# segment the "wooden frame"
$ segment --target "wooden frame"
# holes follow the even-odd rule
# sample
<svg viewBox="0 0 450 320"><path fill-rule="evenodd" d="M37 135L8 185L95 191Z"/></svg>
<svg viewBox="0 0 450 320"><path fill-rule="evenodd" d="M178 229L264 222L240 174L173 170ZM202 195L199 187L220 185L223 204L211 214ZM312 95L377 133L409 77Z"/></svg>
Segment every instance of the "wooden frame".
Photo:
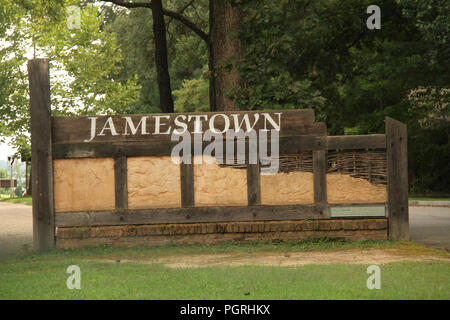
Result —
<svg viewBox="0 0 450 320"><path fill-rule="evenodd" d="M167 136L137 135L121 135L113 139L107 136L101 136L97 142L85 143L86 137L93 133L84 125L79 125L90 120L86 117L50 117L49 67L47 59L37 59L29 61L30 100L31 112L32 146L33 206L34 246L40 250L46 250L55 246L55 228L90 226L103 226L143 224L190 223L243 221L270 221L316 219L330 219L330 206L327 202L327 150L360 149L382 149L387 151L388 177L388 200L389 236L393 239L409 239L408 228L406 128L402 123L386 117L386 134L326 137L326 124L314 122L314 112L310 109L282 111L289 114L285 124L285 130L280 131L279 146L280 153L296 153L304 151L311 151L313 156L314 205L261 205L260 164L247 164L247 190L248 206L195 207L194 194L194 165L181 163L180 170L181 208L132 210L128 208L127 179L127 157L136 156L155 156L170 155L174 144ZM83 158L109 157L114 159L115 185L115 210L105 211L73 212L53 212L53 159ZM125 116L107 116L95 117L103 121L119 123L126 117L137 120L152 115L131 115ZM223 113L224 115L243 114L244 112Z"/></svg>

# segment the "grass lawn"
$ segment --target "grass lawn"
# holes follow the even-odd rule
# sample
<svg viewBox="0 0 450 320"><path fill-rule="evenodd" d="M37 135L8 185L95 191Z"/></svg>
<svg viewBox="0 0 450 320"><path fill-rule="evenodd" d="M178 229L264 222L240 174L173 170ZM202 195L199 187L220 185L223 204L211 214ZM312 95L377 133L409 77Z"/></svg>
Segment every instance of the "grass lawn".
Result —
<svg viewBox="0 0 450 320"><path fill-rule="evenodd" d="M450 198L448 197L415 197L409 197L409 200L427 201L450 201Z"/></svg>
<svg viewBox="0 0 450 320"><path fill-rule="evenodd" d="M409 193L409 200L429 201L450 201L450 194L440 193L420 194Z"/></svg>
<svg viewBox="0 0 450 320"><path fill-rule="evenodd" d="M279 252L345 250L353 248L402 248L411 254L423 254L432 250L415 244L402 244L385 241L342 242L316 241L310 242L279 244L232 244L213 246L181 246L118 248L111 247L79 250L57 250L44 254L29 254L0 262L0 299L399 299L450 299L450 282L449 263L444 261L410 262L397 262L381 265L381 290L367 290L366 281L369 276L366 272L368 265L348 264L306 265L298 267L258 266L242 266L236 267L214 266L199 268L170 268L161 264L151 264L139 263L140 258L169 255L173 256L191 254L234 252ZM81 290L68 290L65 283L70 275L65 271L69 265L78 265L81 270ZM102 262L103 258L118 259L134 259L135 263L121 262ZM438 254L448 255L440 251Z"/></svg>
<svg viewBox="0 0 450 320"><path fill-rule="evenodd" d="M20 203L28 205L32 205L32 198L31 196L17 197L10 198L9 195L5 196L6 195L1 195L0 200L1 202Z"/></svg>

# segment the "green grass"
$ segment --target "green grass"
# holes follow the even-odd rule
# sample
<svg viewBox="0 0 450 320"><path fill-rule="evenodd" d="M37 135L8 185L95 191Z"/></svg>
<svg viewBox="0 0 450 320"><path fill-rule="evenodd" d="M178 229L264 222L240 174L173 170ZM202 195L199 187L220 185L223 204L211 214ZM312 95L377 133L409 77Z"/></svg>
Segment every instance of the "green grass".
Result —
<svg viewBox="0 0 450 320"><path fill-rule="evenodd" d="M249 241L245 242L229 242L220 244L208 245L207 244L201 245L197 244L193 245L169 245L151 247L147 246L120 247L102 246L79 249L58 249L42 254L30 254L25 250L25 255L14 258L19 260L23 258L28 260L41 259L63 259L67 257L77 258L110 257L144 258L164 255L185 254L211 254L239 252L247 253L256 252L281 252L333 250L337 250L363 248L392 248L406 250L420 250L422 254L440 255L441 251L415 244L411 242L398 242L389 240L381 241L368 240L352 241L340 241L333 239L321 238L313 240L284 242L253 242Z"/></svg>
<svg viewBox="0 0 450 320"><path fill-rule="evenodd" d="M269 244L231 244L215 246L180 246L117 248L106 247L80 250L57 250L44 254L29 254L0 262L0 299L450 299L450 282L449 263L440 261L428 262L400 262L381 265L381 290L369 290L366 286L367 275L366 270L368 265L335 264L331 265L308 265L300 267L272 267L252 266L230 267L213 267L182 269L172 269L159 264L145 264L91 261L95 258L141 258L168 255L231 252L341 250L366 247L393 248L414 254L447 254L412 243L374 242L367 241L353 242L334 242L321 240L312 242ZM65 284L69 275L65 272L69 265L78 265L81 269L81 290L68 290Z"/></svg>
<svg viewBox="0 0 450 320"><path fill-rule="evenodd" d="M31 196L17 197L10 198L8 194L8 196L2 195L1 194L0 201L3 202L16 203L20 203L28 205L32 205L32 198Z"/></svg>
<svg viewBox="0 0 450 320"><path fill-rule="evenodd" d="M450 201L450 198L446 197L409 197L409 200L427 201Z"/></svg>
<svg viewBox="0 0 450 320"><path fill-rule="evenodd" d="M410 193L409 196L409 200L431 201L450 201L450 194L444 193L440 193L434 192L436 193L422 193L424 194L416 193Z"/></svg>

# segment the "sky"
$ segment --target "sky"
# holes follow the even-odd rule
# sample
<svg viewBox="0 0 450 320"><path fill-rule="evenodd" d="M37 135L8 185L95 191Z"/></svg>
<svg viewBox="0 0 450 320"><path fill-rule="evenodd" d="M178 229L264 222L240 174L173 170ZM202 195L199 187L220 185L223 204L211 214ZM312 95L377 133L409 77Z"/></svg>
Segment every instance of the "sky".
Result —
<svg viewBox="0 0 450 320"><path fill-rule="evenodd" d="M15 149L11 148L12 147L5 143L0 143L0 160L7 160L7 157L15 153L16 151Z"/></svg>

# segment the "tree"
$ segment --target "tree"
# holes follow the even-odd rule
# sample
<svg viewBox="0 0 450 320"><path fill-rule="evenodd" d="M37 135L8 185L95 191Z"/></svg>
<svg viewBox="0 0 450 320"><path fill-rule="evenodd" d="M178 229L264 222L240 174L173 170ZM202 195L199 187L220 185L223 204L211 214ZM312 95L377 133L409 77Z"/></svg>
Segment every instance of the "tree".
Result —
<svg viewBox="0 0 450 320"><path fill-rule="evenodd" d="M45 1L36 0L22 3L10 2L6 3L11 10L7 26L3 28L2 38L7 47L0 54L1 64L0 81L6 85L1 89L0 122L0 134L2 141L8 137L12 137L12 144L23 151L29 143L28 81L25 71L26 57L33 47L32 54L37 56L42 55L48 56L51 62L52 115L68 114L91 114L123 112L132 107L137 100L139 88L133 76L122 82L116 80L122 69L122 54L114 35L101 32L100 27L103 17L98 15L98 8L88 4L81 8L81 19L80 28L70 29L66 23L67 17L66 7L75 1L61 1L51 4Z"/></svg>
<svg viewBox="0 0 450 320"><path fill-rule="evenodd" d="M243 44L239 39L238 34L243 16L237 1L231 2L227 0L210 0L210 13L209 49L211 81L211 92L210 96L211 104L211 111L225 111L240 110L239 105L236 100L240 98L239 93L244 92L244 98L246 95L246 88L247 84L244 78L240 74L237 65L244 59L245 49ZM241 103L241 108L247 108L246 104Z"/></svg>
<svg viewBox="0 0 450 320"><path fill-rule="evenodd" d="M246 83L241 77L235 65L242 59L244 50L239 38L232 35L237 35L239 25L241 18L241 12L237 3L232 3L227 0L209 0L209 34L206 33L187 16L183 15L184 11L195 2L192 0L177 10L171 10L161 7L163 15L177 20L193 31L197 35L207 44L208 51L209 83L209 99L211 111L228 110L235 110L240 109L233 96L235 96L238 88L245 87ZM150 8L152 11L159 7L159 3L155 1L143 2L138 2L115 0L104 0L126 8ZM168 78L168 69L166 65L160 62L162 58L162 52L160 52L161 56L157 59L155 58L157 64L158 76ZM155 33L155 46L163 47L167 45L160 36L157 40ZM163 84L158 83L160 87Z"/></svg>
<svg viewBox="0 0 450 320"><path fill-rule="evenodd" d="M0 170L0 178L8 178L8 171L6 169L2 168Z"/></svg>

